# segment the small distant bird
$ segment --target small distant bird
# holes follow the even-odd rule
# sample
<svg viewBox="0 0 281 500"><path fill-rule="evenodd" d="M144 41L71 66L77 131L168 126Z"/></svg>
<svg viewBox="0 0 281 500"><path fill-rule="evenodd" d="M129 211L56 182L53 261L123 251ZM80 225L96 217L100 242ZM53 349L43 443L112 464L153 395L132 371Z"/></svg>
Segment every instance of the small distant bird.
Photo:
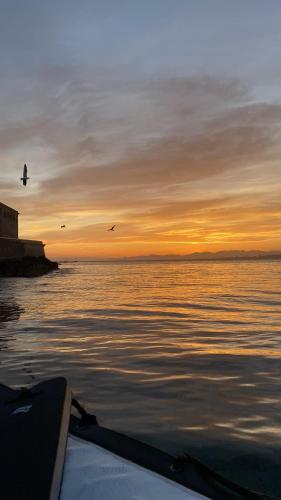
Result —
<svg viewBox="0 0 281 500"><path fill-rule="evenodd" d="M62 225L59 227L63 228L66 228L66 225Z"/></svg>
<svg viewBox="0 0 281 500"><path fill-rule="evenodd" d="M107 230L108 231L114 231L114 229L116 226L117 225L113 225L112 227Z"/></svg>
<svg viewBox="0 0 281 500"><path fill-rule="evenodd" d="M20 179L23 181L23 185L25 186L27 185L27 181L29 178L27 175L27 166L28 165L24 164L23 171L23 177Z"/></svg>

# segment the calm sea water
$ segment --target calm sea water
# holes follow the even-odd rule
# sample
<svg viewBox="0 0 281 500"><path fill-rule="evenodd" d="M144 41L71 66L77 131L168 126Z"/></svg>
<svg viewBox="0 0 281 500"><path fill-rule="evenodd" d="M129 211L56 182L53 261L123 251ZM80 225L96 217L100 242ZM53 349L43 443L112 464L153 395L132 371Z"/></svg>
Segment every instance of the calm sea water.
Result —
<svg viewBox="0 0 281 500"><path fill-rule="evenodd" d="M281 463L281 358L281 261L229 262L63 263L59 271L42 277L4 279L0 280L0 380L4 383L17 386L25 386L55 375L62 375L68 378L77 397L87 408L95 413L102 424L137 437L172 453L192 452L213 467L239 482L263 491L279 495L281 491L280 467Z"/></svg>

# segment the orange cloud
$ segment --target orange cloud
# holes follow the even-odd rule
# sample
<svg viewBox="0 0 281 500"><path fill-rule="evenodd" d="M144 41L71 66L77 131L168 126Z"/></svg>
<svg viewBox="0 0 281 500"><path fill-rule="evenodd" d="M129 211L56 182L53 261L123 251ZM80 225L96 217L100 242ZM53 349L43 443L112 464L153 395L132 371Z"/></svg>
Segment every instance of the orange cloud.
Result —
<svg viewBox="0 0 281 500"><path fill-rule="evenodd" d="M0 144L6 155L19 154L31 147L36 154L42 153L42 162L37 169L31 166L31 182L27 190L13 189L9 171L0 189L1 201L16 207L21 213L20 229L22 236L43 239L47 244L47 251L50 256L117 256L153 253L188 253L194 250L217 250L233 248L281 249L281 236L279 228L281 183L279 172L281 104L254 103L249 93L239 82L203 77L195 77L141 82L115 82L98 80L96 84L68 82L57 95L56 104L47 97L43 99L40 107L32 118L0 129ZM113 235L106 231L107 226L116 223L117 227ZM66 231L59 231L60 223L66 224Z"/></svg>

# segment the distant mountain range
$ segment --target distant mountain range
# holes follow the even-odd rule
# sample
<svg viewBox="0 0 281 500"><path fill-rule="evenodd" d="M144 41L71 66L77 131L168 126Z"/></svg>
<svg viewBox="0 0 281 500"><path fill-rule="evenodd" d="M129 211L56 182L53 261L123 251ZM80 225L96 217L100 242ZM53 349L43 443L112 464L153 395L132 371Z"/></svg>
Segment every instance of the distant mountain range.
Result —
<svg viewBox="0 0 281 500"><path fill-rule="evenodd" d="M175 255L171 254L165 255L155 255L155 254L144 256L138 256L115 259L111 260L141 261L153 261L151 260L164 261L170 260L177 261L184 261L213 260L230 260L269 259L281 259L281 251L263 251L255 250L257 251L229 250L231 251L207 252L197 252L189 254L183 255Z"/></svg>
<svg viewBox="0 0 281 500"><path fill-rule="evenodd" d="M156 261L201 261L244 260L264 260L281 259L281 250L275 251L261 251L257 250L253 251L235 250L229 250L231 251L207 252L195 252L190 254L180 255L171 254L163 255L153 254L128 257L110 258L95 257L89 258L83 258L77 257L76 260L72 259L59 259L60 263L67 262L113 262Z"/></svg>

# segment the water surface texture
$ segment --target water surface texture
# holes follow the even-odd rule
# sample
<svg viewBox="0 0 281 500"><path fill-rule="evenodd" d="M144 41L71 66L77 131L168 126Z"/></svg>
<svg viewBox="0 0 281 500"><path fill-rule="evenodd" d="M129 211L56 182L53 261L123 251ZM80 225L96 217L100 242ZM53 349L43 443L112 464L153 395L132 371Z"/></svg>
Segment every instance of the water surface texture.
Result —
<svg viewBox="0 0 281 500"><path fill-rule="evenodd" d="M172 453L192 452L212 466L235 480L259 490L278 495L281 491L280 469L281 461L281 365L280 361L281 277L281 261L224 262L64 263L59 271L39 278L1 279L0 286L0 379L3 383L18 386L30 385L51 376L62 375L68 378L78 399L98 416L100 423L137 437Z"/></svg>

